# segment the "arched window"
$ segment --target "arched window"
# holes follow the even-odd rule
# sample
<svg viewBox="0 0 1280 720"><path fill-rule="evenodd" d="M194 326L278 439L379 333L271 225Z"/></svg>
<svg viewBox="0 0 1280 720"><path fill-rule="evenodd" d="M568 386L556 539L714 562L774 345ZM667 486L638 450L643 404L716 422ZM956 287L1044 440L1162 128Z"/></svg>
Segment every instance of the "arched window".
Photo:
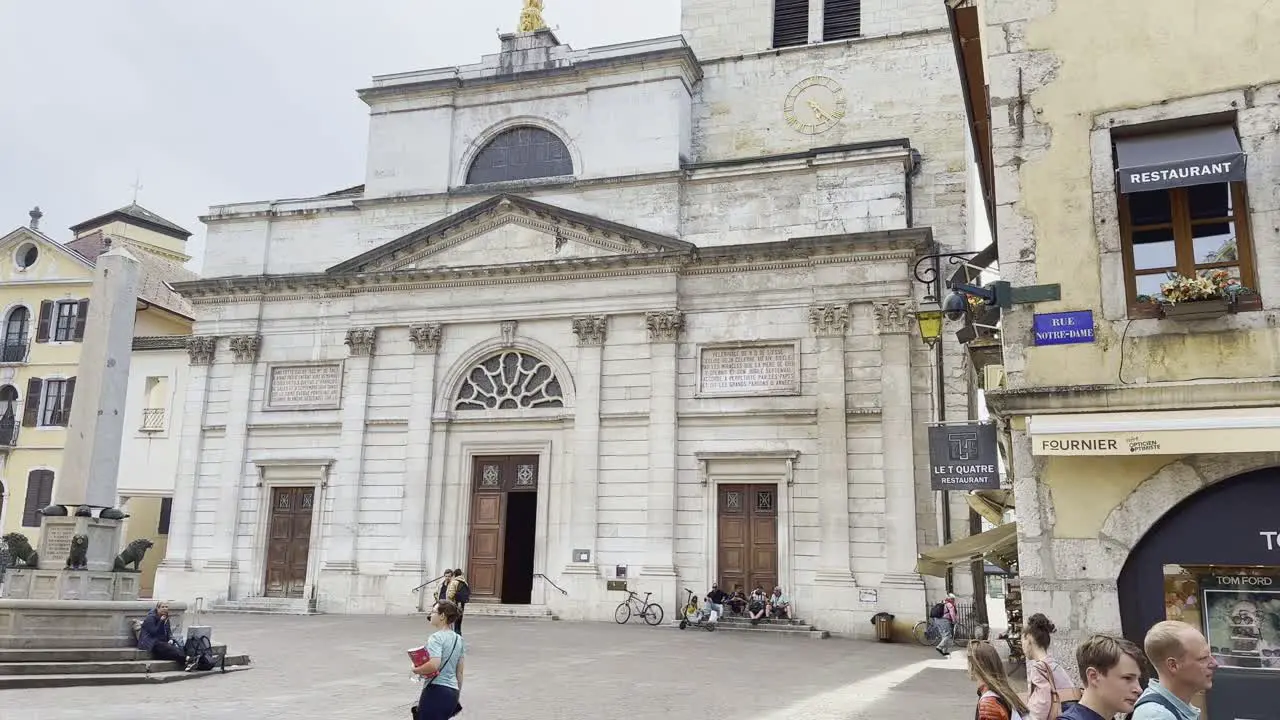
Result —
<svg viewBox="0 0 1280 720"><path fill-rule="evenodd" d="M508 410L538 408L564 408L562 389L550 366L532 355L512 350L491 356L472 369L462 384L457 396L455 410Z"/></svg>
<svg viewBox="0 0 1280 720"><path fill-rule="evenodd" d="M19 397L17 389L11 385L0 386L0 446L11 447L15 445L20 418L16 417L17 402Z"/></svg>
<svg viewBox="0 0 1280 720"><path fill-rule="evenodd" d="M542 128L530 126L521 126L503 132L494 138L477 153L468 171L467 184L474 184L531 179L545 177L570 176L574 174L573 162L567 147L556 135Z"/></svg>
<svg viewBox="0 0 1280 720"><path fill-rule="evenodd" d="M23 344L28 340L30 311L24 306L19 306L12 309L6 319L5 326L4 340L6 344Z"/></svg>

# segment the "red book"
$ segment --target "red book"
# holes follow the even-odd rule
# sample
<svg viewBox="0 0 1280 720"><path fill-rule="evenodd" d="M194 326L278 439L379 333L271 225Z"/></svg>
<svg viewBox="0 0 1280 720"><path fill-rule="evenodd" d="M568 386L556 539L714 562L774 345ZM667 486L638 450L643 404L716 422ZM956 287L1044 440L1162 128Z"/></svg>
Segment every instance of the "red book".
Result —
<svg viewBox="0 0 1280 720"><path fill-rule="evenodd" d="M426 647L422 646L417 648L409 649L407 653L414 668L420 667L430 660L430 654ZM433 673L423 676L429 679L439 674L437 673Z"/></svg>

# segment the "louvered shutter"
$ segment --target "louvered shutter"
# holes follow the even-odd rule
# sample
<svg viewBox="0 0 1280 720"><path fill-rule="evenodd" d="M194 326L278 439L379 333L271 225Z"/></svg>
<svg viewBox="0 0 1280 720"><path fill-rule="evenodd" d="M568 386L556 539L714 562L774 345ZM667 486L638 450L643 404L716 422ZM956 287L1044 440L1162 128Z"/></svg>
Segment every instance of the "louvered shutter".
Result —
<svg viewBox="0 0 1280 720"><path fill-rule="evenodd" d="M33 470L28 474L22 523L23 527L39 527L41 515L39 511L51 504L53 479L53 471L41 469Z"/></svg>
<svg viewBox="0 0 1280 720"><path fill-rule="evenodd" d="M76 384L76 378L72 377L66 381L62 402L62 406L58 425L67 426L69 422Z"/></svg>
<svg viewBox="0 0 1280 720"><path fill-rule="evenodd" d="M28 379L23 411L23 416L22 425L26 427L34 427L38 424L39 416L42 387L42 379L33 377Z"/></svg>
<svg viewBox="0 0 1280 720"><path fill-rule="evenodd" d="M824 25L823 40L828 41L853 38L861 36L861 0L826 0L824 7Z"/></svg>
<svg viewBox="0 0 1280 720"><path fill-rule="evenodd" d="M41 343L48 342L50 335L51 322L54 308L54 302L47 300L43 300L40 305L36 335L36 342Z"/></svg>
<svg viewBox="0 0 1280 720"><path fill-rule="evenodd" d="M775 0L774 11L774 24L773 47L777 48L804 45L808 43L809 17L809 0Z"/></svg>
<svg viewBox="0 0 1280 720"><path fill-rule="evenodd" d="M162 498L160 513L157 530L157 535L166 536L170 533L170 528L172 508L172 498Z"/></svg>
<svg viewBox="0 0 1280 720"><path fill-rule="evenodd" d="M89 304L89 299L81 299L78 304L76 320L73 333L73 340L78 342L83 341L87 320Z"/></svg>

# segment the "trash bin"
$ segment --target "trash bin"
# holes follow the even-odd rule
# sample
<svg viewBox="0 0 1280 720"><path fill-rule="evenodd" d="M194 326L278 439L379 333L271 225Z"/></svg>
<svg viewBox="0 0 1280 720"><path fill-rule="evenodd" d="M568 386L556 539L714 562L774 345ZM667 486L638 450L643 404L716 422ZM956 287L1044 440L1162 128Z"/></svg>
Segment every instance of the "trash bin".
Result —
<svg viewBox="0 0 1280 720"><path fill-rule="evenodd" d="M892 626L895 616L885 612L881 612L872 617L871 621L875 627L876 636L878 641L883 642L892 642Z"/></svg>

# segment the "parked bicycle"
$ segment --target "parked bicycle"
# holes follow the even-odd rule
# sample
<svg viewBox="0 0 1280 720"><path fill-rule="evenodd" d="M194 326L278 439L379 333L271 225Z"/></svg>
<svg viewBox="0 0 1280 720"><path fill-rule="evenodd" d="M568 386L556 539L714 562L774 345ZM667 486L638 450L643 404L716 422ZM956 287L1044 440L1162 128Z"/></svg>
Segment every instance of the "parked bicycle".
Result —
<svg viewBox="0 0 1280 720"><path fill-rule="evenodd" d="M628 598L619 604L615 611L615 621L619 624L624 624L628 622L634 613L641 616L647 624L652 626L659 625L663 618L663 609L659 604L650 602L651 593L646 593L643 599L633 591L628 591Z"/></svg>

